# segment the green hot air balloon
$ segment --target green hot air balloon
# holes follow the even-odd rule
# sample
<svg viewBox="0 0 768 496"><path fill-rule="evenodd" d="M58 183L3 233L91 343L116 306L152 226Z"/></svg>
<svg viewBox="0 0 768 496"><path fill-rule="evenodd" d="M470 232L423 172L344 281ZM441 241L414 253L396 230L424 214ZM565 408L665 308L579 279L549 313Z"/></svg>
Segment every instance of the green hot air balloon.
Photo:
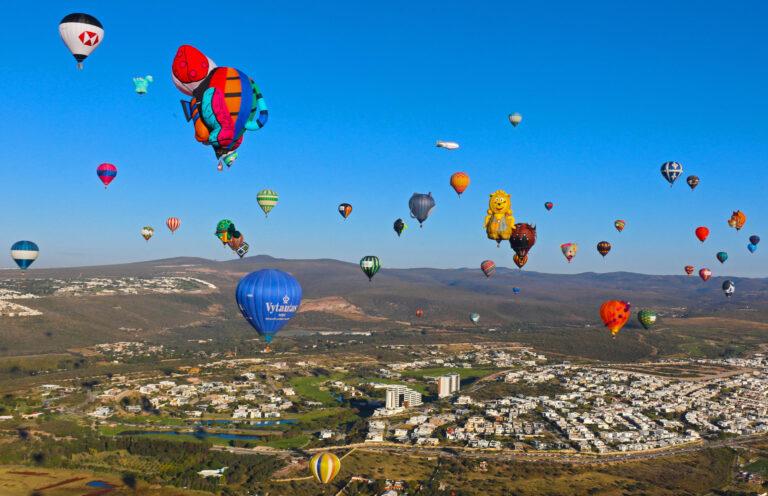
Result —
<svg viewBox="0 0 768 496"><path fill-rule="evenodd" d="M657 318L657 314L651 310L643 309L638 312L637 316L639 321L643 327L647 330L654 326L656 322Z"/></svg>
<svg viewBox="0 0 768 496"><path fill-rule="evenodd" d="M717 260L721 263L723 263L728 259L728 255L726 252L722 251L720 253L719 251L716 255Z"/></svg>
<svg viewBox="0 0 768 496"><path fill-rule="evenodd" d="M375 274L380 270L381 266L380 262L378 257L369 255L362 258L360 262L360 266L362 270L371 281Z"/></svg>
<svg viewBox="0 0 768 496"><path fill-rule="evenodd" d="M269 213L277 204L279 199L278 193L272 190L268 189L263 189L257 193L257 202L260 207L264 212L267 217Z"/></svg>

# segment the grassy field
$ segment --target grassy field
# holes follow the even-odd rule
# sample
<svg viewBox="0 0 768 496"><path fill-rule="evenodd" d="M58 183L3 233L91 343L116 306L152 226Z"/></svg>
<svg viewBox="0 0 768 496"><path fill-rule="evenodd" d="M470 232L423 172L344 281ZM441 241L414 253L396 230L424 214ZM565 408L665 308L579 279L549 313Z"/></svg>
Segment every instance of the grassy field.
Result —
<svg viewBox="0 0 768 496"><path fill-rule="evenodd" d="M329 390L320 390L320 384L336 378L332 376L323 376L315 377L311 376L309 377L296 377L291 379L290 382L298 395L306 399L313 401L321 402L325 405L329 406L333 406L338 404Z"/></svg>
<svg viewBox="0 0 768 496"><path fill-rule="evenodd" d="M402 372L403 377L411 377L415 378L430 377L435 377L455 373L460 374L462 383L473 382L478 379L492 374L499 371L500 369L461 368L453 368L444 367L440 368L430 368L411 370L407 370Z"/></svg>
<svg viewBox="0 0 768 496"><path fill-rule="evenodd" d="M744 467L747 471L754 473L758 473L764 476L764 477L768 477L768 458L762 458L762 457L749 464Z"/></svg>

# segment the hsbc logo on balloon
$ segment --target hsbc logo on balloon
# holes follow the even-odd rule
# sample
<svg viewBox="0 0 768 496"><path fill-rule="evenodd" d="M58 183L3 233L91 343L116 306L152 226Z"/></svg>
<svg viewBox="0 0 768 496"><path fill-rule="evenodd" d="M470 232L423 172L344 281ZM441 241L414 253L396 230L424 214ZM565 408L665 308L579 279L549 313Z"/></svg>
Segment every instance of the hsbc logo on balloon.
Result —
<svg viewBox="0 0 768 496"><path fill-rule="evenodd" d="M99 42L99 37L97 33L90 31L82 31L78 37L83 44L87 46L96 46Z"/></svg>

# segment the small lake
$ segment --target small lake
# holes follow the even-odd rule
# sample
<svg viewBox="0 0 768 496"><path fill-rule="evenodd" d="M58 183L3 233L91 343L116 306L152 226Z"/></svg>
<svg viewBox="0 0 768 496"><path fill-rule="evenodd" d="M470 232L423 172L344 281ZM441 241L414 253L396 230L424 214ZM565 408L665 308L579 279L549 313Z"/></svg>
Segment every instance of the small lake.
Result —
<svg viewBox="0 0 768 496"><path fill-rule="evenodd" d="M203 431L187 431L154 430L150 431L127 431L119 433L118 435L132 436L153 435L190 436L198 439L215 438L227 440L244 440L259 441L264 440L263 436L244 434L222 433L214 433Z"/></svg>

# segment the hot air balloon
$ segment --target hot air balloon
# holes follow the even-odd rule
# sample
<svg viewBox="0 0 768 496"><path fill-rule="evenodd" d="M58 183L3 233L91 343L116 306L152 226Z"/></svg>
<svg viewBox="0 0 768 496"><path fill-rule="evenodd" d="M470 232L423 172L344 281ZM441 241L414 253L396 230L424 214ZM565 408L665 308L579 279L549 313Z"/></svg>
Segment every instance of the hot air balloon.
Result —
<svg viewBox="0 0 768 496"><path fill-rule="evenodd" d="M729 298L734 294L735 290L735 284L730 280L725 280L722 285L722 289L725 295Z"/></svg>
<svg viewBox="0 0 768 496"><path fill-rule="evenodd" d="M731 217L728 221L728 225L734 228L738 231L743 227L746 221L746 215L742 211L738 210L733 212Z"/></svg>
<svg viewBox="0 0 768 496"><path fill-rule="evenodd" d="M749 242L754 245L758 245L760 241L760 237L756 235L751 235L749 238Z"/></svg>
<svg viewBox="0 0 768 496"><path fill-rule="evenodd" d="M643 309L638 312L637 316L639 321L643 327L647 330L651 328L656 322L657 318L657 314L651 310Z"/></svg>
<svg viewBox="0 0 768 496"><path fill-rule="evenodd" d="M494 274L496 267L495 263L491 260L484 260L480 265L481 270L482 270L486 277L490 277Z"/></svg>
<svg viewBox="0 0 768 496"><path fill-rule="evenodd" d="M478 323L480 319L480 315L477 313L474 312L470 314L470 320L473 324L477 324Z"/></svg>
<svg viewBox="0 0 768 496"><path fill-rule="evenodd" d="M711 278L712 273L710 269L706 268L703 268L699 270L699 275L702 280L706 282L707 281Z"/></svg>
<svg viewBox="0 0 768 496"><path fill-rule="evenodd" d="M436 145L437 147L446 149L450 150L454 150L459 148L460 147L458 143L450 141L437 141Z"/></svg>
<svg viewBox="0 0 768 496"><path fill-rule="evenodd" d="M218 168L223 170L223 164L230 166L238 156L236 151L241 144L246 131L262 129L268 119L268 110L262 94L251 78L240 70L229 67L217 67L202 52L188 45L183 45L177 52L172 67L174 82L181 91L192 96L191 101L181 101L186 119L193 122L196 141L212 147L219 161Z"/></svg>
<svg viewBox="0 0 768 496"><path fill-rule="evenodd" d="M551 202L549 201L544 203L545 208L549 211L553 208L554 204Z"/></svg>
<svg viewBox="0 0 768 496"><path fill-rule="evenodd" d="M423 309L419 308L418 307L415 312L416 317L419 318L423 317L424 313Z"/></svg>
<svg viewBox="0 0 768 496"><path fill-rule="evenodd" d="M717 260L721 263L723 263L728 259L728 255L727 252L726 252L720 251L722 252L718 252L716 255Z"/></svg>
<svg viewBox="0 0 768 496"><path fill-rule="evenodd" d="M339 458L332 453L328 452L314 454L309 463L310 470L315 479L322 484L328 484L335 478L339 471L341 466Z"/></svg>
<svg viewBox="0 0 768 496"><path fill-rule="evenodd" d="M352 205L348 203L341 203L338 207L338 211L341 216L346 220L348 218L352 211Z"/></svg>
<svg viewBox="0 0 768 496"><path fill-rule="evenodd" d="M661 167L661 174L670 184L671 187L676 179L683 173L683 169L682 165L676 162L664 162Z"/></svg>
<svg viewBox="0 0 768 496"><path fill-rule="evenodd" d="M609 300L603 303L600 308L600 316L605 326L610 330L612 335L615 336L627 322L631 314L630 309L631 305L627 301Z"/></svg>
<svg viewBox="0 0 768 496"><path fill-rule="evenodd" d="M612 247L610 243L606 241L602 241L597 244L597 250L599 254L600 254L604 257L609 253Z"/></svg>
<svg viewBox="0 0 768 496"><path fill-rule="evenodd" d="M277 204L279 199L278 193L272 190L268 189L263 189L257 193L257 203L262 210L265 214L265 218L269 213Z"/></svg>
<svg viewBox="0 0 768 496"><path fill-rule="evenodd" d="M423 222L428 218L435 206L435 202L430 192L429 194L414 193L409 201L409 206L411 217L416 219L420 223L420 227L423 227Z"/></svg>
<svg viewBox="0 0 768 496"><path fill-rule="evenodd" d="M274 336L282 329L298 310L302 300L302 289L298 281L291 275L280 270L272 269L263 269L244 276L238 283L235 294L237 304L242 314L248 322L265 340L267 344L271 343Z"/></svg>
<svg viewBox="0 0 768 496"><path fill-rule="evenodd" d="M180 227L181 221L176 217L169 217L166 221L166 225L168 228L172 233L173 234Z"/></svg>
<svg viewBox="0 0 768 496"><path fill-rule="evenodd" d="M456 192L459 197L466 189L470 183L470 179L468 175L464 172L457 172L452 174L450 178L450 184Z"/></svg>
<svg viewBox="0 0 768 496"><path fill-rule="evenodd" d="M497 248L502 240L509 240L515 228L515 219L513 215L511 204L511 195L507 194L504 190L497 190L489 195L489 200L488 209L484 221L484 226L488 238L497 242Z"/></svg>
<svg viewBox="0 0 768 496"><path fill-rule="evenodd" d="M536 226L526 223L517 223L509 238L510 247L516 252L513 259L518 268L522 268L528 261L528 253L536 243Z"/></svg>
<svg viewBox="0 0 768 496"><path fill-rule="evenodd" d="M514 126L512 127L516 127L521 123L522 119L522 115L518 113L511 113L513 114L509 114L508 118L509 122Z"/></svg>
<svg viewBox="0 0 768 496"><path fill-rule="evenodd" d="M404 222L402 219L399 218L394 222L393 227L394 230L397 234L399 238L401 234L408 226Z"/></svg>
<svg viewBox="0 0 768 496"><path fill-rule="evenodd" d="M59 27L59 31L61 38L76 60L78 69L82 69L84 60L96 49L103 39L104 35L104 30L102 24L94 17L88 14L82 13L74 13L66 16L60 21Z"/></svg>
<svg viewBox="0 0 768 496"><path fill-rule="evenodd" d="M514 295L520 294L521 290L519 287L513 287L513 294L516 294Z"/></svg>
<svg viewBox="0 0 768 496"><path fill-rule="evenodd" d="M757 249L757 245L752 243L747 244L747 248L750 253L754 253Z"/></svg>
<svg viewBox="0 0 768 496"><path fill-rule="evenodd" d="M236 252L244 243L244 237L240 231L234 231L231 236L227 244L231 250Z"/></svg>
<svg viewBox="0 0 768 496"><path fill-rule="evenodd" d="M39 256L39 246L33 242L24 240L23 241L19 241L13 244L11 248L11 257L21 270L27 270Z"/></svg>
<svg viewBox="0 0 768 496"><path fill-rule="evenodd" d="M624 229L626 225L626 222L623 220L619 219L614 222L614 226L618 232L622 232Z"/></svg>
<svg viewBox="0 0 768 496"><path fill-rule="evenodd" d="M575 256L578 250L578 245L575 243L565 243L560 246L562 252L565 257L569 263Z"/></svg>
<svg viewBox="0 0 768 496"><path fill-rule="evenodd" d="M686 265L684 268L684 270L688 276L692 275L695 270L695 267L690 265Z"/></svg>
<svg viewBox="0 0 768 496"><path fill-rule="evenodd" d="M154 234L154 229L150 226L144 226L141 230L141 235L147 242Z"/></svg>
<svg viewBox="0 0 768 496"><path fill-rule="evenodd" d="M708 228L703 226L700 226L696 228L695 233L696 237L703 243L707 238L708 237L710 232Z"/></svg>
<svg viewBox="0 0 768 496"><path fill-rule="evenodd" d="M104 185L105 190L111 182L116 178L117 172L117 167L112 164L108 163L101 163L97 168L97 175L98 177Z"/></svg>
<svg viewBox="0 0 768 496"><path fill-rule="evenodd" d="M699 177L694 175L691 175L687 177L686 181L689 186L691 190L694 190L698 185L700 181Z"/></svg>
<svg viewBox="0 0 768 496"><path fill-rule="evenodd" d="M375 274L380 270L381 266L380 261L378 257L369 255L362 258L359 264L362 270L371 282Z"/></svg>
<svg viewBox="0 0 768 496"><path fill-rule="evenodd" d="M135 86L135 92L140 95L144 95L147 93L149 84L154 82L153 76L149 75L143 77L134 77L133 82Z"/></svg>
<svg viewBox="0 0 768 496"><path fill-rule="evenodd" d="M229 219L223 219L218 222L216 229L215 234L223 244L227 244L231 238L232 234L235 230L234 224Z"/></svg>

